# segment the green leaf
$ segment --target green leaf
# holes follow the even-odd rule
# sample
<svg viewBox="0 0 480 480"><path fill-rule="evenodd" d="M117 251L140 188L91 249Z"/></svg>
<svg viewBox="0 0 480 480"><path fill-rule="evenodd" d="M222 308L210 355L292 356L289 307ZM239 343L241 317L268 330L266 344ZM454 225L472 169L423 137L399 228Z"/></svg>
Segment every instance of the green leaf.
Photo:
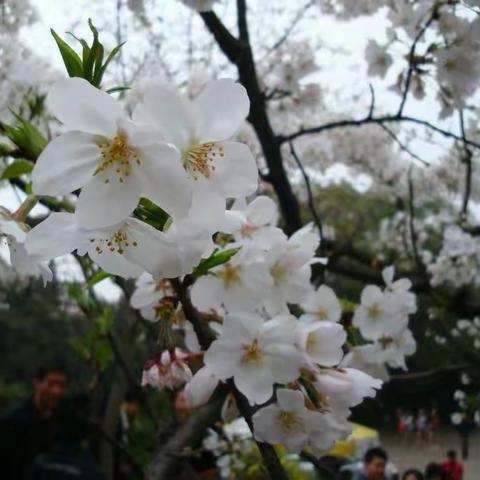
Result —
<svg viewBox="0 0 480 480"><path fill-rule="evenodd" d="M95 285L107 278L108 278L112 275L104 271L101 270L97 272L87 281L87 288L91 288Z"/></svg>
<svg viewBox="0 0 480 480"><path fill-rule="evenodd" d="M142 197L140 200L139 205L135 210L134 213L138 218L149 224L155 228L162 231L170 218L168 214L163 210L155 204L146 198Z"/></svg>
<svg viewBox="0 0 480 480"><path fill-rule="evenodd" d="M215 251L211 256L207 258L202 260L199 264L194 270L193 274L196 276L204 275L208 273L210 269L228 262L242 247L237 247L219 251Z"/></svg>
<svg viewBox="0 0 480 480"><path fill-rule="evenodd" d="M7 156L14 150L11 145L0 143L0 156Z"/></svg>
<svg viewBox="0 0 480 480"><path fill-rule="evenodd" d="M28 174L32 171L34 164L27 160L22 159L18 159L6 167L2 174L0 178L3 180L7 180L17 178L22 175Z"/></svg>
<svg viewBox="0 0 480 480"><path fill-rule="evenodd" d="M114 57L118 54L120 50L126 42L122 42L122 43L113 48L109 55L107 57L106 61L96 73L94 80L99 85L100 85L104 74L106 70L106 69Z"/></svg>
<svg viewBox="0 0 480 480"><path fill-rule="evenodd" d="M83 68L82 61L76 52L62 39L57 34L52 28L51 33L55 40L59 49L67 71L70 77L83 77Z"/></svg>
<svg viewBox="0 0 480 480"><path fill-rule="evenodd" d="M34 160L38 157L47 144L47 140L39 130L31 123L20 118L19 116L12 112L16 117L18 121L17 125L13 126L4 124L3 129L5 134L18 148L26 158Z"/></svg>

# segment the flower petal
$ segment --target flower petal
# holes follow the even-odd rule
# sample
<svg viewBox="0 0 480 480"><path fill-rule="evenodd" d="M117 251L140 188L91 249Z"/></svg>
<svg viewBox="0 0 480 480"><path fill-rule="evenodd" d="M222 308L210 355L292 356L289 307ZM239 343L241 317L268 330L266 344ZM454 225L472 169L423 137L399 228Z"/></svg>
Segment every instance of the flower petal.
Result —
<svg viewBox="0 0 480 480"><path fill-rule="evenodd" d="M192 199L192 188L185 171L181 163L179 151L175 148L165 143L155 143L148 145L141 146L142 162L136 169L135 173L141 181L142 194L158 205L174 218L185 217L189 211Z"/></svg>
<svg viewBox="0 0 480 480"><path fill-rule="evenodd" d="M73 131L61 135L50 142L39 156L32 172L33 191L39 195L66 195L83 186L90 180L99 164L101 156L101 151L94 141L94 136L87 133Z"/></svg>
<svg viewBox="0 0 480 480"><path fill-rule="evenodd" d="M80 130L80 131L108 136L113 136L116 132L118 120L125 117L122 109L119 103L108 94L94 87L87 81L83 79L74 77L58 81L52 88L48 96L47 101L49 107L54 115L63 123L72 130Z"/></svg>
<svg viewBox="0 0 480 480"><path fill-rule="evenodd" d="M208 83L204 89L192 103L197 122L195 132L201 142L212 141L219 141L231 138L239 129L248 114L250 106L250 102L245 88L231 79L221 79Z"/></svg>
<svg viewBox="0 0 480 480"><path fill-rule="evenodd" d="M172 143L176 146L181 149L187 145L194 135L193 126L194 122L191 114L189 102L180 95L176 89L163 82L155 81L146 86L143 93L143 101L134 109L133 118L136 122L154 126L161 134L164 140Z"/></svg>
<svg viewBox="0 0 480 480"><path fill-rule="evenodd" d="M222 146L224 151L224 157L218 157L215 162L216 180L225 197L230 198L244 197L250 195L256 191L258 184L258 171L256 163L248 146L242 143L236 142L222 142Z"/></svg>
<svg viewBox="0 0 480 480"><path fill-rule="evenodd" d="M273 385L274 381L272 377L272 373L267 365L257 362L245 362L240 364L236 370L234 377L234 382L239 391L245 395L251 404L262 404L268 401L273 394Z"/></svg>
<svg viewBox="0 0 480 480"><path fill-rule="evenodd" d="M127 218L136 207L141 194L141 185L139 180L135 176L131 175L122 183L105 171L97 174L91 179L81 191L77 204L75 213L77 217L78 224L83 228L91 229L101 227L117 224ZM105 180L109 180L107 184Z"/></svg>
<svg viewBox="0 0 480 480"><path fill-rule="evenodd" d="M46 260L50 260L56 257L70 253L76 249L81 243L76 221L74 214L63 212L52 212L50 216L29 231L26 238L25 245L30 255L36 255Z"/></svg>

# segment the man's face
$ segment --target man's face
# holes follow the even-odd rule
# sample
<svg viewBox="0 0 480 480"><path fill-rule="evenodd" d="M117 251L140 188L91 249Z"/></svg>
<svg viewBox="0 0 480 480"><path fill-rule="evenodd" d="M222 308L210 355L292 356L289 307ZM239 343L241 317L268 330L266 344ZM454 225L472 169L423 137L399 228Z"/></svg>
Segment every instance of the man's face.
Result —
<svg viewBox="0 0 480 480"><path fill-rule="evenodd" d="M43 379L34 381L35 398L39 405L46 409L53 410L61 399L65 396L68 388L68 378L66 374L61 372L50 372L45 375Z"/></svg>
<svg viewBox="0 0 480 480"><path fill-rule="evenodd" d="M381 480L384 478L385 470L386 463L384 459L380 457L374 457L369 463L365 464L365 473L368 479L369 480Z"/></svg>

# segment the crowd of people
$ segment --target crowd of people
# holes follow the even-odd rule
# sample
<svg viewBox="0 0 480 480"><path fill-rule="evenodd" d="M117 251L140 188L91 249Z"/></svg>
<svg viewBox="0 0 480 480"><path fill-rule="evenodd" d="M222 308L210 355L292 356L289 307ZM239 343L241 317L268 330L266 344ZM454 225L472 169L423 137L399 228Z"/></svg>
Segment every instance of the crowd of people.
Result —
<svg viewBox="0 0 480 480"><path fill-rule="evenodd" d="M430 444L435 444L437 441L437 433L440 426L440 419L436 410L420 409L415 413L409 410L399 410L397 413L397 430L403 437L404 441L410 441L412 436L415 435L418 441Z"/></svg>
<svg viewBox="0 0 480 480"><path fill-rule="evenodd" d="M463 480L464 469L462 463L457 459L456 450L449 450L444 461L440 463L429 463L423 473L421 470L413 468L406 470L401 477L401 480ZM363 467L354 480L392 480L397 476L390 475L388 471L388 457L387 453L383 448L375 447L368 450L364 456Z"/></svg>

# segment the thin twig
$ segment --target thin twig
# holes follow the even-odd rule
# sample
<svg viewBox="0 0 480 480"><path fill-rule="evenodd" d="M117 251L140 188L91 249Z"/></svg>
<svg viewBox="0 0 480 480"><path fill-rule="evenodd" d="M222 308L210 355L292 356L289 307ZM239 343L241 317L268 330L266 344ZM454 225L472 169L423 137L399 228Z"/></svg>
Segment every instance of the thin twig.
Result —
<svg viewBox="0 0 480 480"><path fill-rule="evenodd" d="M311 7L315 5L316 1L314 0L309 0L305 5L298 10L295 16L292 21L285 30L284 32L272 46L268 48L267 52L266 52L265 56L267 56L271 53L276 50L286 41L287 41L290 35L299 22L303 19L306 13Z"/></svg>
<svg viewBox="0 0 480 480"><path fill-rule="evenodd" d="M408 154L414 159L421 163L426 167L430 166L430 163L426 161L421 158L416 154L409 149L398 137L392 130L385 125L380 123L380 127L389 135L402 151L406 152Z"/></svg>
<svg viewBox="0 0 480 480"><path fill-rule="evenodd" d="M409 54L409 65L405 85L404 91L402 97L397 115L400 116L402 115L408 95L410 87L412 77L415 67L415 53L417 45L424 35L427 29L429 28L433 21L437 16L437 5L432 10L432 11L427 21L417 34L411 47Z"/></svg>
<svg viewBox="0 0 480 480"><path fill-rule="evenodd" d="M293 142L289 142L290 150L291 154L295 161L304 179L305 185L307 190L308 204L310 210L313 217L315 223L318 229L320 238L320 244L319 249L321 256L325 255L324 239L323 226L321 218L316 209L314 195L311 186L310 179L296 151L294 147Z"/></svg>
<svg viewBox="0 0 480 480"><path fill-rule="evenodd" d="M374 113L375 105L375 92L373 87L370 83L369 86L369 87L371 95L371 101L369 111L367 118L372 118Z"/></svg>

